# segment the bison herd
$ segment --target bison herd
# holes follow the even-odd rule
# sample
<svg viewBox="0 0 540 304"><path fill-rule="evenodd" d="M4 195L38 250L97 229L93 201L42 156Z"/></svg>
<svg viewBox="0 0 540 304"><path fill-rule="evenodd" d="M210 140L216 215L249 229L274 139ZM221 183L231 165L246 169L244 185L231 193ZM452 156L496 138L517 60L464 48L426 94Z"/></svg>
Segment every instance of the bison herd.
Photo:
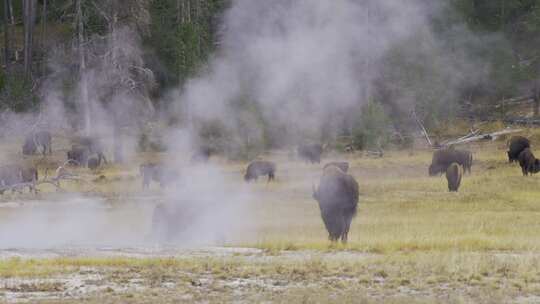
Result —
<svg viewBox="0 0 540 304"><path fill-rule="evenodd" d="M357 212L359 197L359 186L354 177L348 173L349 169L349 162L328 162L323 167L318 186L313 187L312 197L318 204L322 220L331 241L347 242L351 222ZM455 193L459 190L464 173L471 174L473 159L472 152L465 150L460 150L452 146L434 151L428 170L429 177L445 174L448 184L448 190ZM79 137L73 141L71 148L66 154L66 163L79 166L85 166L92 170L98 169L102 164L107 162L102 144L98 137ZM8 189L19 189L27 186L31 191L37 192L35 186L38 179L37 168L14 165L0 166L0 195ZM535 157L531 149L530 140L521 136L514 136L508 141L508 162L518 162L524 176L540 172L540 160ZM179 179L178 172L162 163L142 163L139 168L143 189L148 189L153 181L163 188ZM178 229L179 217L185 218L187 209L171 208L160 204L154 211L153 224L155 232L171 236L173 231ZM26 135L22 148L23 155L31 155L39 153L43 155L52 154L52 135L45 130ZM257 181L259 177L267 177L268 183L275 180L277 168L276 163L265 160L256 160L249 163L245 171L244 178L245 182ZM319 144L299 145L296 150L298 158L312 164L320 164L324 148ZM190 159L192 163L206 163L214 152L210 147L198 147Z"/></svg>

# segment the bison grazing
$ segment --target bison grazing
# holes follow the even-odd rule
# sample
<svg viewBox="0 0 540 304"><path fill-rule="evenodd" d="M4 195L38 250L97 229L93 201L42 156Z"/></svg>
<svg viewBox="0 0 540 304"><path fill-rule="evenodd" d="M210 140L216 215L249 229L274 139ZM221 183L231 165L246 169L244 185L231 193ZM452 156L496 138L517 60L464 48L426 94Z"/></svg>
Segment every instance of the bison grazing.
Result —
<svg viewBox="0 0 540 304"><path fill-rule="evenodd" d="M38 172L36 168L32 167L24 167L26 168L21 168L21 178L23 183L29 183L29 191L36 193L37 193L37 189L34 184L38 181Z"/></svg>
<svg viewBox="0 0 540 304"><path fill-rule="evenodd" d="M140 165L140 173L142 177L142 189L148 189L152 180L158 183L162 189L170 183L178 179L179 177L177 172L172 169L166 168L163 164L149 163Z"/></svg>
<svg viewBox="0 0 540 304"><path fill-rule="evenodd" d="M532 152L529 148L526 148L519 154L518 159L520 166L521 166L523 175L526 176L530 173L530 174L534 174L540 171L540 160L536 158Z"/></svg>
<svg viewBox="0 0 540 304"><path fill-rule="evenodd" d="M347 162L329 162L331 163L327 163L323 168L323 170L330 166L335 166L339 168L344 172L348 172L349 167L349 163Z"/></svg>
<svg viewBox="0 0 540 304"><path fill-rule="evenodd" d="M51 143L52 139L50 132L46 131L41 131L29 134L25 139L22 149L23 155L32 155L36 153L39 147L43 148L42 149L42 154L44 155L48 154L52 154L52 147Z"/></svg>
<svg viewBox="0 0 540 304"><path fill-rule="evenodd" d="M320 163L321 159L321 156L323 152L323 146L319 144L311 144L309 145L302 145L297 148L297 152L299 157L307 162L316 163Z"/></svg>
<svg viewBox="0 0 540 304"><path fill-rule="evenodd" d="M152 235L159 240L172 241L178 238L190 228L189 224L193 222L197 217L199 212L196 211L201 207L196 204L184 202L179 203L170 204L160 204L155 207L152 219Z"/></svg>
<svg viewBox="0 0 540 304"><path fill-rule="evenodd" d="M337 167L333 166L328 166L323 172L318 189L314 190L313 197L319 204L322 219L329 234L330 241L336 241L341 238L342 242L347 242L348 234L352 218L356 215L359 196L358 184L352 176L345 173Z"/></svg>
<svg viewBox="0 0 540 304"><path fill-rule="evenodd" d="M460 185L463 173L463 169L462 168L458 163L454 162L449 166L448 167L446 171L446 176L448 183L448 188L450 192L457 192Z"/></svg>
<svg viewBox="0 0 540 304"><path fill-rule="evenodd" d="M429 175L432 176L446 172L447 168L454 162L455 162L462 166L465 171L470 173L472 165L473 158L472 157L472 153L469 151L456 150L452 148L448 148L435 151L432 158L432 162L429 168Z"/></svg>
<svg viewBox="0 0 540 304"><path fill-rule="evenodd" d="M520 136L514 136L509 140L508 147L509 145L509 150L507 151L508 159L510 163L517 161L520 154L524 149L529 148L530 148L530 142L527 138Z"/></svg>
<svg viewBox="0 0 540 304"><path fill-rule="evenodd" d="M252 161L248 166L244 178L245 182L249 182L252 180L257 180L259 176L268 175L268 182L275 179L276 165L274 162L266 161Z"/></svg>
<svg viewBox="0 0 540 304"><path fill-rule="evenodd" d="M8 165L0 167L0 187L3 188L0 192L2 195L7 188L19 184L28 183L29 190L37 194L37 189L35 188L35 184L38 179L38 173L36 169L32 167L24 167L17 165Z"/></svg>
<svg viewBox="0 0 540 304"><path fill-rule="evenodd" d="M96 170L100 165L100 158L98 157L92 157L88 159L87 163L87 167L91 170Z"/></svg>
<svg viewBox="0 0 540 304"><path fill-rule="evenodd" d="M207 146L202 146L197 149L193 154L191 158L191 162L194 163L198 162L202 162L206 163L209 159L213 153L213 149Z"/></svg>
<svg viewBox="0 0 540 304"><path fill-rule="evenodd" d="M9 187L14 185L20 183L22 179L21 172L22 169L21 166L15 165L7 165L0 167L0 187L4 189L0 190L0 194L4 193L6 187Z"/></svg>
<svg viewBox="0 0 540 304"><path fill-rule="evenodd" d="M100 162L102 161L107 164L107 160L105 156L103 151L104 151L103 147L99 138L95 137L85 136L82 137L76 139L76 145L87 149L89 155L92 154L97 154L98 157Z"/></svg>
<svg viewBox="0 0 540 304"><path fill-rule="evenodd" d="M67 152L67 158L68 162L73 162L80 166L86 166L87 164L89 153L87 148L85 147L77 146L73 145L71 150Z"/></svg>

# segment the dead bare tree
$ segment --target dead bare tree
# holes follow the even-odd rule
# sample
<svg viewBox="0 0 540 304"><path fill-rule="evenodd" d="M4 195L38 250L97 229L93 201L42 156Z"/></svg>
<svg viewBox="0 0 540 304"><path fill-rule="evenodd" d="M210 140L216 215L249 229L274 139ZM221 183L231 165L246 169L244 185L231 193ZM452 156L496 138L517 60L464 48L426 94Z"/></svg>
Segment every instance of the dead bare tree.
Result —
<svg viewBox="0 0 540 304"><path fill-rule="evenodd" d="M36 12L36 0L23 0L23 10L24 32L24 72L26 80L31 78L31 70L33 55L33 34L35 22Z"/></svg>
<svg viewBox="0 0 540 304"><path fill-rule="evenodd" d="M9 37L10 30L9 9L9 0L4 0L4 14L3 18L4 32L4 57L5 63L6 75L9 75L9 60L10 52L9 54L10 44L10 35Z"/></svg>

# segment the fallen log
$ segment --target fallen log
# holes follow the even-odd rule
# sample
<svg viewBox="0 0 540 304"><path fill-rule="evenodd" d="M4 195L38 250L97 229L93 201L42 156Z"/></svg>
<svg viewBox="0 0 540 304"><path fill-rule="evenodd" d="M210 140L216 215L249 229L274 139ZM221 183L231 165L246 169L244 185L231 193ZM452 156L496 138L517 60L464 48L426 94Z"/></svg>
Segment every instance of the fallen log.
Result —
<svg viewBox="0 0 540 304"><path fill-rule="evenodd" d="M477 141L482 140L494 140L500 136L503 135L521 132L524 129L510 129L508 130L503 130L490 133L482 134L477 135L465 138L453 140L445 143L444 146L447 147L452 145L461 144Z"/></svg>

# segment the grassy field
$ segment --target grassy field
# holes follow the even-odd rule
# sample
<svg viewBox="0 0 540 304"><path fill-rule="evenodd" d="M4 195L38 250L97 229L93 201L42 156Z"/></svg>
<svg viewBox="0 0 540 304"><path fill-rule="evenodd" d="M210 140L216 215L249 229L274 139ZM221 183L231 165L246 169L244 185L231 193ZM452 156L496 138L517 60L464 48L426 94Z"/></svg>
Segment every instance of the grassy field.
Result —
<svg viewBox="0 0 540 304"><path fill-rule="evenodd" d="M285 153L271 153L265 157L278 162L277 182L244 185L242 178L243 163L232 163L219 159L211 160L211 166L220 173L226 190L239 189L250 192L245 222L241 235L220 245L232 248L255 248L247 253L193 255L180 253L165 257L127 257L64 256L51 258L0 258L0 296L9 301L77 302L82 297L90 303L221 302L263 302L428 303L540 303L540 190L538 176L522 177L519 165L507 163L505 140L475 144L469 147L474 153L473 173L465 176L459 193L448 193L445 177L427 177L427 168L431 160L431 150L388 151L382 159L354 155L327 154L325 161L347 159L351 165L350 173L359 181L361 195L358 215L353 221L348 244L329 244L316 201L311 198L312 186L317 183L322 171L320 165L310 165L288 159ZM84 196L102 198L112 216L102 224L110 231L130 229L141 235L149 233L152 206L166 199L157 187L145 192L141 190L136 166L106 167L96 174L81 168L75 171L86 181L65 184L66 192L83 192ZM0 205L34 199L30 194L8 194L1 198ZM37 200L49 200L66 195L44 187ZM13 217L19 208L0 208L0 220ZM537 130L527 130L526 134L532 138L533 150L539 140ZM52 166L62 158L60 153L47 161ZM156 155L141 155L134 163L140 162ZM74 280L87 287L72 287ZM45 161L33 158L33 163Z"/></svg>

